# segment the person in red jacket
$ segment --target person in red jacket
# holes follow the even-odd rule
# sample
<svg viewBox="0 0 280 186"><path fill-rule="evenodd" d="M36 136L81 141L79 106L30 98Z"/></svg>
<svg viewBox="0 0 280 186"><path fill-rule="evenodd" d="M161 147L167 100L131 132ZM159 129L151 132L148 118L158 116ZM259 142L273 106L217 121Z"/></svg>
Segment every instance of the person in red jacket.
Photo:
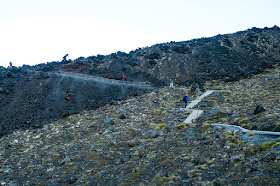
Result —
<svg viewBox="0 0 280 186"><path fill-rule="evenodd" d="M200 88L196 88L195 92L196 92L197 99L198 99L201 93Z"/></svg>
<svg viewBox="0 0 280 186"><path fill-rule="evenodd" d="M126 79L124 75L123 77L123 82L125 86L126 84Z"/></svg>

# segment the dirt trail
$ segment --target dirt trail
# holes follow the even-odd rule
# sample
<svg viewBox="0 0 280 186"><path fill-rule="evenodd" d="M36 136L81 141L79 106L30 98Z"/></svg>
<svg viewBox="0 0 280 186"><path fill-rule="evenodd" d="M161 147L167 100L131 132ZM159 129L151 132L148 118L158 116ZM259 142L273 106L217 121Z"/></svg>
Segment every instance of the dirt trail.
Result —
<svg viewBox="0 0 280 186"><path fill-rule="evenodd" d="M123 86L134 87L146 89L151 89L154 88L150 85L144 82L130 82L128 81L125 86L121 80L117 80L100 77L87 75L85 74L76 73L68 72L56 72L55 74L59 76L75 78L77 78L85 80L100 82L113 85L121 85Z"/></svg>

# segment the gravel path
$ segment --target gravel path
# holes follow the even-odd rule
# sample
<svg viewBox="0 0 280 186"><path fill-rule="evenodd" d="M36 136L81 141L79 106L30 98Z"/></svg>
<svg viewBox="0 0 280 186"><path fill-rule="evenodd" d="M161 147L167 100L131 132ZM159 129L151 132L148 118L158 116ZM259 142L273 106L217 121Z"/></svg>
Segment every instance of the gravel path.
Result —
<svg viewBox="0 0 280 186"><path fill-rule="evenodd" d="M87 75L85 74L74 73L68 72L61 72L57 73L54 73L59 76L74 78L77 78L85 80L101 82L108 84L117 85L122 85L123 87L123 82L121 80L117 80L100 77ZM150 85L144 82L127 82L126 86L131 87L129 86L140 88L147 89L151 89L154 88Z"/></svg>

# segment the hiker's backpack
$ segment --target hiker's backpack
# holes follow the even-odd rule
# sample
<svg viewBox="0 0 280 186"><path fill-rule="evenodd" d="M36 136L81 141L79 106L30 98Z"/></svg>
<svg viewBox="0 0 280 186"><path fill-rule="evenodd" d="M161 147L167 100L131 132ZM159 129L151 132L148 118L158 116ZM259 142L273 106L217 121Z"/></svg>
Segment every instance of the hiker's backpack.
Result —
<svg viewBox="0 0 280 186"><path fill-rule="evenodd" d="M187 96L184 96L183 99L184 102L187 102Z"/></svg>

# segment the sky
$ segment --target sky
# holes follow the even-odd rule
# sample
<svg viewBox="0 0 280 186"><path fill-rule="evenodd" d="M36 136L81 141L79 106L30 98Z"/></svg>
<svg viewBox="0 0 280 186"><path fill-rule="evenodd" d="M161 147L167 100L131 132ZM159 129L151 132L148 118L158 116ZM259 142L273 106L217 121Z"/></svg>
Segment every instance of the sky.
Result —
<svg viewBox="0 0 280 186"><path fill-rule="evenodd" d="M97 54L106 55L120 51L128 53L132 50L157 44L173 41L185 41L197 38L210 37L220 34L224 34L233 33L254 27L261 28L267 27L280 26L280 0L0 0L0 66L8 67L10 60L14 66L31 65L56 61L61 61L64 55L69 54L67 58L73 60L79 57L85 57L97 55Z"/></svg>

